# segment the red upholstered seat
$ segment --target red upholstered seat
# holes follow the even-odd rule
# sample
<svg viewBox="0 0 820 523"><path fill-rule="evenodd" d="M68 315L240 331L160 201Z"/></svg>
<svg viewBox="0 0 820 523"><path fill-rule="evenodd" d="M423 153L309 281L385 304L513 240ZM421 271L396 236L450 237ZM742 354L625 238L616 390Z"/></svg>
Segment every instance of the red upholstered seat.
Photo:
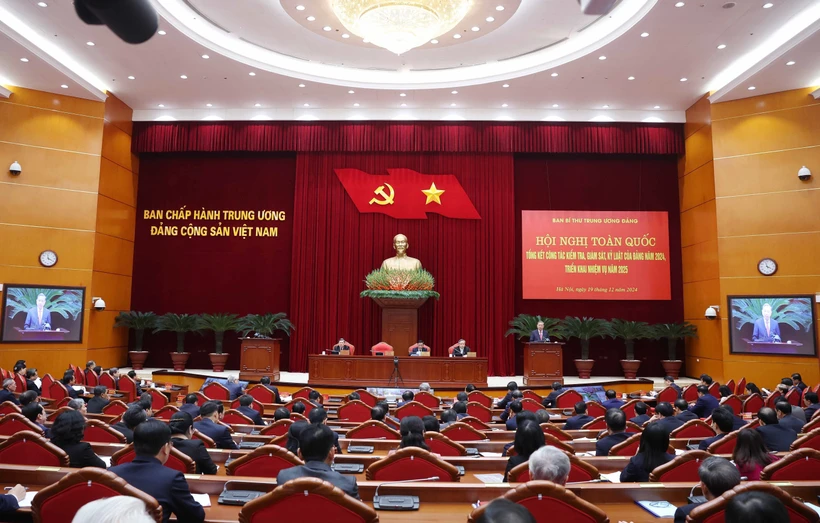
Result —
<svg viewBox="0 0 820 523"><path fill-rule="evenodd" d="M752 413L757 414L758 411L763 407L765 403L761 396L757 393L753 393L743 401L742 410L743 413Z"/></svg>
<svg viewBox="0 0 820 523"><path fill-rule="evenodd" d="M610 450L608 456L635 456L640 445L641 434L636 434L613 446Z"/></svg>
<svg viewBox="0 0 820 523"><path fill-rule="evenodd" d="M582 428L582 430L602 430L606 428L606 423L603 415L597 417L592 421L586 424Z"/></svg>
<svg viewBox="0 0 820 523"><path fill-rule="evenodd" d="M568 443L558 439L554 436L545 433L544 436L545 441L545 445L549 446L553 446L560 449L567 453L572 454L574 453L574 447Z"/></svg>
<svg viewBox="0 0 820 523"><path fill-rule="evenodd" d="M225 386L220 383L216 382L210 382L204 387L203 387L201 392L208 398L212 400L230 400L230 392Z"/></svg>
<svg viewBox="0 0 820 523"><path fill-rule="evenodd" d="M162 508L154 498L129 485L125 481L114 474L98 468L89 467L78 470L63 477L57 482L46 487L37 493L32 502L32 512L35 523L71 523L77 511L86 504L96 500L117 496L127 496L139 499L145 504L148 515L158 523L162 521Z"/></svg>
<svg viewBox="0 0 820 523"><path fill-rule="evenodd" d="M596 418L604 416L606 414L606 410L600 403L593 401L586 401L587 411L588 415Z"/></svg>
<svg viewBox="0 0 820 523"><path fill-rule="evenodd" d="M817 480L820 476L820 451L810 448L802 448L791 452L779 460L765 467L761 473L760 479L764 481L786 481Z"/></svg>
<svg viewBox="0 0 820 523"><path fill-rule="evenodd" d="M475 418L483 422L488 423L492 421L493 414L491 409L480 403L471 401L467 405L467 412L468 416Z"/></svg>
<svg viewBox="0 0 820 523"><path fill-rule="evenodd" d="M41 379L41 396L47 398L51 398L50 391L50 387L54 380L51 375L47 373Z"/></svg>
<svg viewBox="0 0 820 523"><path fill-rule="evenodd" d="M428 415L433 415L433 410L415 401L411 401L405 404L395 410L395 417L400 420L409 416L417 416L421 418Z"/></svg>
<svg viewBox="0 0 820 523"><path fill-rule="evenodd" d="M745 389L747 382L744 376L738 383L736 388L734 392L736 395L740 396L745 394Z"/></svg>
<svg viewBox="0 0 820 523"><path fill-rule="evenodd" d="M738 431L733 431L710 445L707 450L709 453L714 455L719 454L733 454L737 439Z"/></svg>
<svg viewBox="0 0 820 523"><path fill-rule="evenodd" d="M275 403L275 393L267 387L263 385L259 384L251 387L247 389L246 394L250 395L257 401L264 404L266 403L269 404Z"/></svg>
<svg viewBox="0 0 820 523"><path fill-rule="evenodd" d="M135 401L137 399L136 386L135 381L126 375L124 375L119 378L118 389L126 394L126 399L124 400L128 403Z"/></svg>
<svg viewBox="0 0 820 523"><path fill-rule="evenodd" d="M64 412L74 410L66 406L68 398L63 399L65 400L61 400L60 404L55 404L54 407L57 407L55 411L47 415L47 421L51 422L55 421L57 417Z"/></svg>
<svg viewBox="0 0 820 523"><path fill-rule="evenodd" d="M113 377L107 372L103 372L99 378L99 384L105 386L109 390L117 390L116 384Z"/></svg>
<svg viewBox="0 0 820 523"><path fill-rule="evenodd" d="M194 474L196 470L196 464L191 458L175 448L171 446L171 452L168 458L164 465L172 469L188 474ZM112 466L124 463L128 463L134 460L136 456L134 449L133 444L129 444L112 455L111 460Z"/></svg>
<svg viewBox="0 0 820 523"><path fill-rule="evenodd" d="M14 413L21 414L21 408L17 405L9 401L4 401L0 406L0 415L5 416L5 415Z"/></svg>
<svg viewBox="0 0 820 523"><path fill-rule="evenodd" d="M0 444L0 463L11 465L49 466L54 467L67 467L69 463L68 455L60 448L52 444L40 434L32 431L21 431L11 436Z"/></svg>
<svg viewBox="0 0 820 523"><path fill-rule="evenodd" d="M24 376L19 374L12 375L16 385L16 393L20 394L27 391L27 383Z"/></svg>
<svg viewBox="0 0 820 523"><path fill-rule="evenodd" d="M250 406L253 410L257 411L260 415L264 414L264 405L255 399L254 398ZM240 405L239 397L231 402L230 409L237 409Z"/></svg>
<svg viewBox="0 0 820 523"><path fill-rule="evenodd" d="M708 388L710 394L714 397L719 400L721 398L719 390L720 384L717 382L713 382Z"/></svg>
<svg viewBox="0 0 820 523"><path fill-rule="evenodd" d="M151 395L152 399L152 410L156 411L160 409L169 403L168 397L164 393L152 388L147 391Z"/></svg>
<svg viewBox="0 0 820 523"><path fill-rule="evenodd" d="M358 389L354 391L360 395L360 400L372 408L375 406L379 399L375 395L364 389Z"/></svg>
<svg viewBox="0 0 820 523"><path fill-rule="evenodd" d="M477 430L471 426L462 422L455 422L442 429L440 433L455 441L480 441L488 439L486 434Z"/></svg>
<svg viewBox="0 0 820 523"><path fill-rule="evenodd" d="M260 430L260 435L277 436L281 436L288 433L290 427L294 422L289 419L280 419L269 425Z"/></svg>
<svg viewBox="0 0 820 523"><path fill-rule="evenodd" d="M65 385L60 381L54 381L49 388L50 397L55 400L59 400L64 398L69 397L67 389Z"/></svg>
<svg viewBox="0 0 820 523"><path fill-rule="evenodd" d="M349 430L346 436L349 439L376 439L397 440L401 439L400 433L381 422L372 420L363 423Z"/></svg>
<svg viewBox="0 0 820 523"><path fill-rule="evenodd" d="M666 387L658 393L657 398L657 403L663 402L667 402L673 404L676 399L678 399L678 394L677 390L672 387Z"/></svg>
<svg viewBox="0 0 820 523"><path fill-rule="evenodd" d="M800 390L795 388L787 392L785 396L786 400L793 406L800 406L801 401L802 399L802 395Z"/></svg>
<svg viewBox="0 0 820 523"><path fill-rule="evenodd" d="M695 419L688 421L681 426L671 431L670 436L672 438L699 438L712 437L716 435L714 429L702 420L698 419Z"/></svg>
<svg viewBox="0 0 820 523"><path fill-rule="evenodd" d="M439 477L438 481L447 482L458 482L460 478L456 467L425 450L417 447L409 447L398 449L395 453L379 460L369 466L366 471L366 480L371 481L399 481L413 479L421 479L431 477Z"/></svg>
<svg viewBox="0 0 820 523"><path fill-rule="evenodd" d="M362 401L360 400L350 400L338 408L338 421L358 422L361 423L371 419L371 407Z"/></svg>
<svg viewBox="0 0 820 523"><path fill-rule="evenodd" d="M179 410L176 406L172 405L166 405L158 410L154 411L153 416L154 418L166 420L170 420L173 415L177 412L179 412Z"/></svg>
<svg viewBox="0 0 820 523"><path fill-rule="evenodd" d="M201 440L206 448L216 448L216 445L213 439L205 435L198 431L199 430L193 429L192 439L196 439Z"/></svg>
<svg viewBox="0 0 820 523"><path fill-rule="evenodd" d="M629 419L636 417L638 415L635 411L635 405L641 401L638 399L632 399L627 402L621 406L621 410L626 414L626 418Z"/></svg>
<svg viewBox="0 0 820 523"><path fill-rule="evenodd" d="M589 481L600 478L600 473L597 468L573 454L566 453L570 461L570 470L567 483ZM529 472L528 461L511 469L508 480L511 482L527 482L531 480Z"/></svg>
<svg viewBox="0 0 820 523"><path fill-rule="evenodd" d="M85 433L84 431L83 441L101 443L126 443L126 437L102 421L94 419L89 419L86 423Z"/></svg>
<svg viewBox="0 0 820 523"><path fill-rule="evenodd" d="M424 391L419 391L414 397L414 401L418 402L428 407L428 408L435 409L439 407L441 403L441 399L434 395Z"/></svg>
<svg viewBox="0 0 820 523"><path fill-rule="evenodd" d="M306 400L309 400L310 393L315 391L310 387L303 387L292 394L292 399L298 398L302 398Z"/></svg>
<svg viewBox="0 0 820 523"><path fill-rule="evenodd" d="M572 389L568 389L563 392L556 398L556 402L555 404L556 408L572 408L575 404L579 402L583 402L584 400L580 393ZM540 405L542 402L536 402Z"/></svg>
<svg viewBox="0 0 820 523"><path fill-rule="evenodd" d="M96 387L99 383L99 378L96 373L93 372L93 370L87 369L85 372L85 384L89 387Z"/></svg>
<svg viewBox="0 0 820 523"><path fill-rule="evenodd" d="M521 402L523 409L532 412L536 412L544 408L542 404L534 400L526 398L521 398Z"/></svg>
<svg viewBox="0 0 820 523"><path fill-rule="evenodd" d="M524 398L528 398L538 402L538 403L542 403L542 402L544 398L540 395L529 389L523 391L523 396Z"/></svg>
<svg viewBox="0 0 820 523"><path fill-rule="evenodd" d="M221 421L226 424L231 425L254 425L254 422L249 417L233 409L225 411L224 415Z"/></svg>
<svg viewBox="0 0 820 523"><path fill-rule="evenodd" d="M818 409L812 417L811 421L810 421L804 425L802 430L804 434L812 431L812 430L820 428L820 416L816 415L820 412Z"/></svg>
<svg viewBox="0 0 820 523"><path fill-rule="evenodd" d="M696 401L698 397L697 390L697 384L691 384L682 389L682 397L688 402L692 402Z"/></svg>
<svg viewBox="0 0 820 523"><path fill-rule="evenodd" d="M336 523L377 523L379 519L375 510L364 503L348 496L340 489L317 478L299 478L277 487L275 490L244 505L239 514L239 523L267 523L272 521L291 522L306 521L306 512L316 515L321 515L321 520Z"/></svg>
<svg viewBox="0 0 820 523"><path fill-rule="evenodd" d="M42 435L43 431L28 419L19 413L11 413L4 416L0 417L0 436L10 436L23 431L30 431Z"/></svg>
<svg viewBox="0 0 820 523"><path fill-rule="evenodd" d="M84 385L85 381L83 372L78 366L71 364L69 369L73 370L75 378L75 381L77 385Z"/></svg>
<svg viewBox="0 0 820 523"><path fill-rule="evenodd" d="M492 428L488 424L482 421L475 417L471 416L466 416L459 421L472 427L477 430L482 431L489 430Z"/></svg>
<svg viewBox="0 0 820 523"><path fill-rule="evenodd" d="M703 461L713 455L705 451L697 450L692 450L675 457L674 459L654 469L650 474L650 481L655 482L699 482L698 468Z"/></svg>
<svg viewBox="0 0 820 523"><path fill-rule="evenodd" d="M493 401L491 397L484 393L478 390L474 390L468 394L468 402L475 402L489 408L492 407Z"/></svg>
<svg viewBox="0 0 820 523"><path fill-rule="evenodd" d="M545 435L549 435L561 441L571 441L574 439L572 435L551 423L543 423L540 425Z"/></svg>
<svg viewBox="0 0 820 523"><path fill-rule="evenodd" d="M582 499L563 487L547 481L531 481L520 485L506 493L503 497L525 507L530 512L537 523L571 522L576 523L609 523L609 518L601 509ZM488 505L483 505L470 514L467 522L474 523L480 520L483 513Z"/></svg>
<svg viewBox="0 0 820 523"><path fill-rule="evenodd" d="M309 421L307 417L305 415L298 413L294 413L292 412L289 418L291 420L295 422L298 421L305 421L305 422Z"/></svg>
<svg viewBox="0 0 820 523"><path fill-rule="evenodd" d="M424 439L431 452L444 456L449 456L453 457L466 455L466 450L464 446L439 433L431 432L425 432Z"/></svg>
<svg viewBox="0 0 820 523"><path fill-rule="evenodd" d="M736 385L734 381L734 379L729 379L725 384L734 395L736 390Z"/></svg>
<svg viewBox="0 0 820 523"><path fill-rule="evenodd" d="M743 401L737 395L733 394L723 399L722 405L731 407L734 414L738 415L742 412L743 406Z"/></svg>
<svg viewBox="0 0 820 523"><path fill-rule="evenodd" d="M117 416L122 414L127 411L128 407L125 403L119 400L111 400L106 406L102 408L102 414Z"/></svg>
<svg viewBox="0 0 820 523"><path fill-rule="evenodd" d="M795 499L788 493L770 483L762 482L745 482L728 491L711 501L695 507L687 518L687 522L698 523L722 523L725 519L724 515L726 507L732 497L745 492L758 491L772 495L780 500L787 509L790 523L817 523L818 519L817 513L807 506L800 500Z"/></svg>
<svg viewBox="0 0 820 523"><path fill-rule="evenodd" d="M810 432L799 438L792 443L791 448L793 450L799 449L808 448L816 450L820 450L820 429L815 429Z"/></svg>
<svg viewBox="0 0 820 523"><path fill-rule="evenodd" d="M226 466L226 471L228 475L237 476L249 476L271 478L275 478L281 470L295 466L304 464L304 462L284 448L274 445L264 445L234 460Z"/></svg>
<svg viewBox="0 0 820 523"><path fill-rule="evenodd" d="M764 402L766 407L774 408L776 401L783 395L778 391L773 391L770 395L766 397L765 402Z"/></svg>

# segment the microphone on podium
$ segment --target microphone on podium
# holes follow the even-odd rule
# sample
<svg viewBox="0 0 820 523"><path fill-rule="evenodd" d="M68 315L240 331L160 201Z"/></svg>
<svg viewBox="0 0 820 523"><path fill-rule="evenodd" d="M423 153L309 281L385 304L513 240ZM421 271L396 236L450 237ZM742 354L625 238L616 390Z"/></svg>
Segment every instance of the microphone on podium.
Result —
<svg viewBox="0 0 820 523"><path fill-rule="evenodd" d="M435 481L440 480L439 476L427 477L429 478L401 480L380 483L376 488L374 493L373 502L374 509L379 510L392 510L397 511L418 510L420 502L418 496L396 495L388 495L380 497L378 494L380 486L408 483Z"/></svg>

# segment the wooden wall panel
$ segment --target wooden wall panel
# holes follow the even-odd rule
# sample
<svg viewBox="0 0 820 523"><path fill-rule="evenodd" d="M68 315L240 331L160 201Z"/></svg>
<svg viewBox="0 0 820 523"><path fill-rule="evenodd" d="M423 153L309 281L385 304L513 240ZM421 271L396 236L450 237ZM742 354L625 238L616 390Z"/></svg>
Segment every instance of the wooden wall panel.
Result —
<svg viewBox="0 0 820 523"><path fill-rule="evenodd" d="M42 251L49 249L53 250L58 254L59 267L65 269L83 269L90 270L93 265L94 233L90 232L71 231L48 228L38 228L0 224L0 237L4 246L15 246L11 248L0 248L0 266L14 266L40 268L39 256Z"/></svg>
<svg viewBox="0 0 820 523"><path fill-rule="evenodd" d="M707 374L713 377L716 381L721 382L728 381L724 377L724 363L721 358L715 359L687 355L686 360L686 367L688 376L696 378L703 374Z"/></svg>
<svg viewBox="0 0 820 523"><path fill-rule="evenodd" d="M133 242L110 236L97 233L95 237L95 251L94 270L131 277L133 269Z"/></svg>
<svg viewBox="0 0 820 523"><path fill-rule="evenodd" d="M137 169L132 165L131 142L131 136L126 133L116 126L110 123L106 122L104 128L104 133L102 145L102 156L127 169L133 172Z"/></svg>
<svg viewBox="0 0 820 523"><path fill-rule="evenodd" d="M697 244L716 239L717 238L716 215L716 208L715 201L711 200L703 204L688 210L681 213L681 239L683 247Z"/></svg>
<svg viewBox="0 0 820 523"><path fill-rule="evenodd" d="M779 265L776 277L818 275L816 261L820 258L820 230L809 233L754 236L726 237L719 239L720 253L720 275L728 277L762 277L757 269L757 262L766 257L773 256ZM820 229L820 224L816 225Z"/></svg>
<svg viewBox="0 0 820 523"><path fill-rule="evenodd" d="M684 125L684 134L687 139L697 131L702 128L711 124L711 105L708 98L708 95L704 95L694 104L686 110L686 121Z"/></svg>
<svg viewBox="0 0 820 523"><path fill-rule="evenodd" d="M128 135L132 136L132 109L126 104L120 100L114 95L109 93L109 97L106 101L104 111L104 116L105 120L118 128Z"/></svg>
<svg viewBox="0 0 820 523"><path fill-rule="evenodd" d="M708 125L701 128L690 136L685 141L685 149L686 147L684 173L689 173L713 160L712 130L712 126Z"/></svg>
<svg viewBox="0 0 820 523"><path fill-rule="evenodd" d="M713 134L714 158L720 158L748 154L759 154L765 152L799 148L817 145L820 134L820 102L808 106L727 119L712 121Z"/></svg>
<svg viewBox="0 0 820 523"><path fill-rule="evenodd" d="M99 194L120 202L131 207L136 207L138 176L106 158L102 158L100 167L99 190Z"/></svg>
<svg viewBox="0 0 820 523"><path fill-rule="evenodd" d="M92 279L92 270L63 269L58 267L46 268L29 267L7 266L0 266L0 280L4 283L35 284L40 284L54 286L82 286L90 288Z"/></svg>
<svg viewBox="0 0 820 523"><path fill-rule="evenodd" d="M0 192L0 223L89 231L94 231L96 224L97 197L95 193L71 191L40 187L6 184Z"/></svg>
<svg viewBox="0 0 820 523"><path fill-rule="evenodd" d="M796 191L796 192L743 196L717 199L717 224L720 237L754 235L771 235L775 234L818 231L820 222L820 191ZM718 172L728 175L718 167Z"/></svg>
<svg viewBox="0 0 820 523"><path fill-rule="evenodd" d="M5 345L0 345L0 367L10 370L18 359L25 359L28 368L36 368L40 377L48 373L56 379L62 378L63 372L71 364L79 365L85 363L87 351L84 347L78 346L58 348L54 346L40 345Z"/></svg>
<svg viewBox="0 0 820 523"><path fill-rule="evenodd" d="M680 209L683 212L709 201L715 199L715 191L714 162L710 161L679 179L679 187Z"/></svg>
<svg viewBox="0 0 820 523"><path fill-rule="evenodd" d="M5 168L0 176L0 182L4 183L13 184L59 188L93 192L98 192L98 173L100 162L99 156L49 149L0 142L0 158L11 161L18 161L24 170L20 175L12 176Z"/></svg>
<svg viewBox="0 0 820 523"><path fill-rule="evenodd" d="M716 239L682 248L683 283L688 283L713 279L718 273L718 241Z"/></svg>
<svg viewBox="0 0 820 523"><path fill-rule="evenodd" d="M14 86L6 86L13 94L9 102L20 105L93 117L100 119L104 118L104 103L47 92L28 89Z"/></svg>
<svg viewBox="0 0 820 523"><path fill-rule="evenodd" d="M128 240L133 242L135 233L136 213L135 208L114 200L103 195L99 195L97 209L97 214L96 229L98 233L109 235Z"/></svg>
<svg viewBox="0 0 820 523"><path fill-rule="evenodd" d="M808 88L786 91L742 99L730 102L714 104L711 108L711 120L717 120L740 117L813 105L819 102L809 95L816 88Z"/></svg>
<svg viewBox="0 0 820 523"><path fill-rule="evenodd" d="M93 277L91 291L94 296L104 296L106 303L106 312L129 310L131 301L131 277L113 274L97 271L95 271Z"/></svg>
<svg viewBox="0 0 820 523"><path fill-rule="evenodd" d="M820 166L820 143L817 147L719 159L714 162L721 176L716 177L714 191L717 197L722 197L792 191L803 191L809 189L820 190L820 176L814 175L807 181L800 181L796 174L802 166Z"/></svg>
<svg viewBox="0 0 820 523"><path fill-rule="evenodd" d="M686 321L703 319L705 310L711 305L720 305L720 288L721 282L717 279L708 280L689 283L684 283L683 287L684 293L684 318Z"/></svg>
<svg viewBox="0 0 820 523"><path fill-rule="evenodd" d="M94 155L99 154L102 137L102 120L98 118L47 110L0 101L0 121L11 123L0 127L0 141L23 144L39 147L84 153Z"/></svg>

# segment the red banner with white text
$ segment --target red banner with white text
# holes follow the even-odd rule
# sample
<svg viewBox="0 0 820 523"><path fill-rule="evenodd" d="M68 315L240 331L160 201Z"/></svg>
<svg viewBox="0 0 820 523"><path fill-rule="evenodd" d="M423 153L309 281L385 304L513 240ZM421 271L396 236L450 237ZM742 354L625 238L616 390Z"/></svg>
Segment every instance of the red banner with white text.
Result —
<svg viewBox="0 0 820 523"><path fill-rule="evenodd" d="M522 278L524 299L644 300L671 300L668 216L666 212L618 211L522 211Z"/></svg>

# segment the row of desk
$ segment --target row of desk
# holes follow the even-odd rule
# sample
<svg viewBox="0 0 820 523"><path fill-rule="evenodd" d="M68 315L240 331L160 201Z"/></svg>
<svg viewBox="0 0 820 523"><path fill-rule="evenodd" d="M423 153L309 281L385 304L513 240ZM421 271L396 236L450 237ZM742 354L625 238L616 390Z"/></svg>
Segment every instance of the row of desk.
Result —
<svg viewBox="0 0 820 523"><path fill-rule="evenodd" d="M395 356L353 356L310 354L308 357L309 385L341 386L354 388L375 387L388 387L394 368L394 358L398 363L398 369L401 375L398 387L416 388L421 382L427 382L434 388L462 388L469 384L474 384L477 388L487 387L488 359L476 357L464 358L455 358Z"/></svg>

